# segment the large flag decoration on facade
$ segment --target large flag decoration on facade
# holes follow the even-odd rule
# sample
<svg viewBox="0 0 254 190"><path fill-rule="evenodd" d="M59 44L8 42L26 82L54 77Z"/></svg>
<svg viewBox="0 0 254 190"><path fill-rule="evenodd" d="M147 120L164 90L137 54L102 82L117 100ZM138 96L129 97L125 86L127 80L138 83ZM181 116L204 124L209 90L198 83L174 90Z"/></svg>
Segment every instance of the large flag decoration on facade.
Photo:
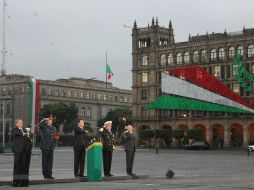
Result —
<svg viewBox="0 0 254 190"><path fill-rule="evenodd" d="M29 123L32 127L32 132L37 133L38 133L38 124L39 120L40 102L40 85L39 80L33 79L35 78L30 78L29 81Z"/></svg>
<svg viewBox="0 0 254 190"><path fill-rule="evenodd" d="M113 74L113 73L109 65L110 64L106 64L106 69L107 79L110 80L112 78Z"/></svg>
<svg viewBox="0 0 254 190"><path fill-rule="evenodd" d="M162 78L161 87L162 91L165 95L147 105L146 108L151 109L163 109L186 110L213 111L227 112L248 113L254 113L253 107L247 102L234 92L228 87L201 67L197 66L190 66L186 67L172 68L163 73L162 74Z"/></svg>

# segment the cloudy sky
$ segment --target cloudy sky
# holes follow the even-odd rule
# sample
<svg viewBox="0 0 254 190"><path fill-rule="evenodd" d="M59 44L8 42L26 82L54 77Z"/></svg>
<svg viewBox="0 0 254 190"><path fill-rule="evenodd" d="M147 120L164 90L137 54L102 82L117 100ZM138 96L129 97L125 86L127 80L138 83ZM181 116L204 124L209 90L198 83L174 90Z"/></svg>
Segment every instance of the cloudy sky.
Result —
<svg viewBox="0 0 254 190"><path fill-rule="evenodd" d="M170 19L172 20L176 42L187 40L189 33L193 35L215 32L223 32L225 28L229 31L237 31L242 30L243 26L250 28L254 27L254 13L253 9L254 5L254 0L137 0L93 0L89 1L85 0L7 0L6 13L6 44L8 52L7 57L6 64L7 74L14 73L31 75L37 78L48 79L75 77L91 78L96 77L101 80L105 80L105 52L108 51L108 61L114 73L112 81L114 86L131 89L131 29L122 27L125 25L132 26L135 18L139 27L147 26L153 16L159 18L159 24L163 26L167 26ZM2 24L2 4L3 0L1 0L0 10ZM2 35L2 25L0 31Z"/></svg>

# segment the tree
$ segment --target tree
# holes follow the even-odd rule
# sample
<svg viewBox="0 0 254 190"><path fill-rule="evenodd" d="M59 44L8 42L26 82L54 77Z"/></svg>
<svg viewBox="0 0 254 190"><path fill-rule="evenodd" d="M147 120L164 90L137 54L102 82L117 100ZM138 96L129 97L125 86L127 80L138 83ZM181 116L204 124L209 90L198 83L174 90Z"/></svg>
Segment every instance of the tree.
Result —
<svg viewBox="0 0 254 190"><path fill-rule="evenodd" d="M74 103L67 104L63 103L57 103L53 104L48 104L43 106L40 111L40 117L41 119L47 117L52 114L52 115L54 119L54 124L58 129L60 125L63 125L63 130L66 134L68 132L72 132L72 131L76 124L77 119L78 109Z"/></svg>
<svg viewBox="0 0 254 190"><path fill-rule="evenodd" d="M172 131L172 137L173 137L178 140L184 138L184 130L176 129Z"/></svg>
<svg viewBox="0 0 254 190"><path fill-rule="evenodd" d="M170 138L172 134L171 134L170 130L164 129L156 129L154 133L155 134L155 138L162 138L160 139Z"/></svg>
<svg viewBox="0 0 254 190"><path fill-rule="evenodd" d="M124 127L127 125L132 124L132 112L130 109L124 108L118 108L113 110L112 110L108 112L105 118L98 120L97 125L98 127L102 127L104 123L104 122L108 121L112 121L112 131L117 134L116 135L118 138L120 134L124 131Z"/></svg>
<svg viewBox="0 0 254 190"><path fill-rule="evenodd" d="M149 140L154 137L155 134L153 130L147 129L141 129L143 130L139 130L139 137L145 139L149 139Z"/></svg>
<svg viewBox="0 0 254 190"><path fill-rule="evenodd" d="M171 130L167 129L156 129L154 132L154 136L156 139L156 143L157 141L157 139L162 139L163 141L164 146L169 145L171 144L172 140L172 134Z"/></svg>
<svg viewBox="0 0 254 190"><path fill-rule="evenodd" d="M143 129L139 130L139 137L142 139L146 146L150 147L151 145L151 140L154 136L155 134L154 130L148 129Z"/></svg>
<svg viewBox="0 0 254 190"><path fill-rule="evenodd" d="M176 140L177 138L178 144L178 146L182 146L182 144L180 140L184 138L185 137L184 130L176 129L172 131L172 138L173 136Z"/></svg>
<svg viewBox="0 0 254 190"><path fill-rule="evenodd" d="M200 140L201 140L203 135L202 132L203 134L202 130L196 129L188 129L186 132L186 136L191 139Z"/></svg>

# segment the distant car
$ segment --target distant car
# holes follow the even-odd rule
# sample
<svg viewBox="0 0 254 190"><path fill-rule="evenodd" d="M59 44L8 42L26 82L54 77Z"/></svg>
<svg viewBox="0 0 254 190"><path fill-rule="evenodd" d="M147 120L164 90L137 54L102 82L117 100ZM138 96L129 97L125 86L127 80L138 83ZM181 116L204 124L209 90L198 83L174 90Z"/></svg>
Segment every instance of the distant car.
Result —
<svg viewBox="0 0 254 190"><path fill-rule="evenodd" d="M254 145L249 145L249 151L254 151Z"/></svg>
<svg viewBox="0 0 254 190"><path fill-rule="evenodd" d="M207 142L203 141L197 141L188 145L185 145L185 148L188 150L208 150L209 148L209 144Z"/></svg>

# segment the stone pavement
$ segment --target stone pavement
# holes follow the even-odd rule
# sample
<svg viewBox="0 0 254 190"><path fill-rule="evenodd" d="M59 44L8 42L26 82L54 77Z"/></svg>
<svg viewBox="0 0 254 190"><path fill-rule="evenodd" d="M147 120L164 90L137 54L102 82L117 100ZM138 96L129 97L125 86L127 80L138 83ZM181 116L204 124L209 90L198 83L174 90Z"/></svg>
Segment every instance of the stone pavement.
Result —
<svg viewBox="0 0 254 190"><path fill-rule="evenodd" d="M132 189L139 190L143 189L147 190L158 189L186 189L190 190L217 189L221 189L225 190L230 189L254 189L254 152L248 158L246 152L242 151L196 151L174 150L161 150L157 156L154 150L138 149L135 159L135 173L150 176L148 179L124 180L109 181L98 183L90 183L84 182L74 183L54 184L32 185L27 189L90 189ZM73 178L73 152L71 148L57 148L54 157L54 176L58 179L68 179ZM13 156L9 154L0 154L0 181L12 180L12 168ZM112 173L118 176L125 175L125 155L123 149L119 149L114 152L113 158ZM42 180L41 169L41 158L39 149L35 149L33 152L31 167L31 180ZM168 169L172 169L175 173L174 179L165 179L165 174ZM9 186L0 186L0 189L13 189Z"/></svg>

